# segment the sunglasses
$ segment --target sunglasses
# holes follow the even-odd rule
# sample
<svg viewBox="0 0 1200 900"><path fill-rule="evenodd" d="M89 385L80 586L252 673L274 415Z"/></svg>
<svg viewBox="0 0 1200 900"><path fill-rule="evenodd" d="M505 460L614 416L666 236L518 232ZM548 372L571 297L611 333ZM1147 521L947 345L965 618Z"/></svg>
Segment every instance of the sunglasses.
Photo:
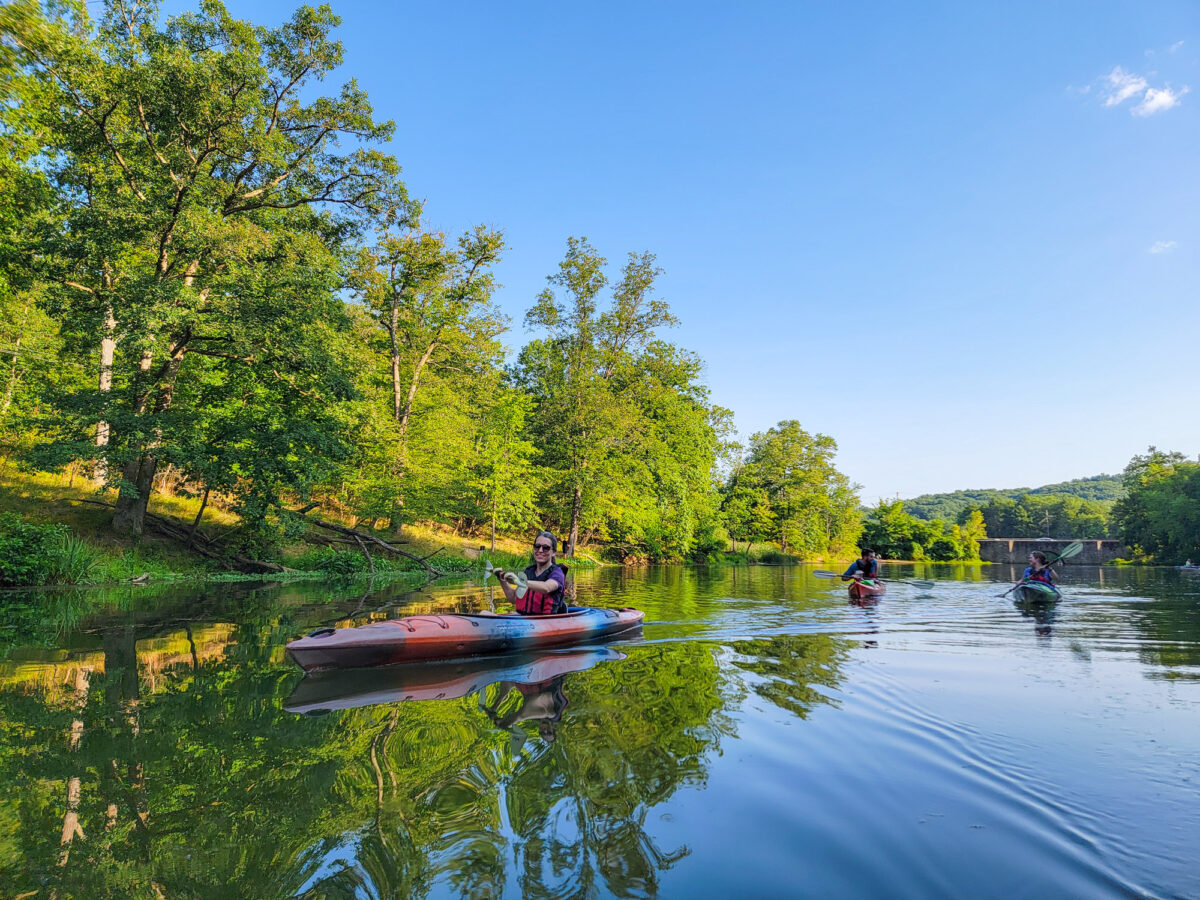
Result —
<svg viewBox="0 0 1200 900"><path fill-rule="evenodd" d="M543 551L550 552L553 548L549 545L539 544L533 544L533 551Z"/></svg>

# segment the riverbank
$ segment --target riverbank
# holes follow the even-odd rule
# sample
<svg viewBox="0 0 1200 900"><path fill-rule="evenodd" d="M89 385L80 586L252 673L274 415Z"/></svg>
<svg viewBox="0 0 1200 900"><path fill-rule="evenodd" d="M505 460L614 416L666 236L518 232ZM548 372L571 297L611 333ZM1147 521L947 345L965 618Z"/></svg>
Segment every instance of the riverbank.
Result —
<svg viewBox="0 0 1200 900"><path fill-rule="evenodd" d="M179 542L149 531L139 539L118 538L110 529L111 510L102 505L113 500L80 476L21 472L7 466L0 471L0 587L15 588L46 586L99 586L130 583L198 581L235 582L308 580L360 575L391 579L430 574L422 559L443 575L471 575L481 570L485 559L507 568L525 565L528 553L524 540L499 539L494 552L476 538L433 527L405 526L402 536L361 526L355 530L398 547L411 556L401 556L374 545L367 555L359 547L332 546L328 535L315 529L271 547L260 547L255 557L276 570L248 573L203 556ZM195 527L211 545L235 547L244 537L238 516L210 502L197 525L201 498L155 493L148 511L184 535ZM600 564L590 553L582 553L571 564L578 569ZM325 513L336 524L348 527L354 524Z"/></svg>

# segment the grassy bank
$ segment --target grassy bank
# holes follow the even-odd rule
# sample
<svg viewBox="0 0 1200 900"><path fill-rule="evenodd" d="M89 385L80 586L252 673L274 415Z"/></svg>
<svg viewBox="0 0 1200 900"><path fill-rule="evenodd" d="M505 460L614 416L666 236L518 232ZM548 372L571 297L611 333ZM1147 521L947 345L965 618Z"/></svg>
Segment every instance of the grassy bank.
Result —
<svg viewBox="0 0 1200 900"><path fill-rule="evenodd" d="M373 566L377 577L399 577L426 571L419 562L377 550L369 561L359 550L318 545L304 540L272 548L262 557L280 563L293 571L266 575L246 575L228 570L171 540L148 533L137 539L119 537L110 532L111 510L87 501L114 501L113 493L99 493L88 480L66 474L30 473L0 466L0 587L64 584L97 585L125 582L146 576L155 581L198 579L234 581L305 579L366 575ZM442 526L404 526L402 538L380 531L377 536L402 546L408 553L427 558L441 572L466 576L481 572L485 558L505 569L528 565L528 539L499 539L493 552L477 536L461 536ZM149 512L188 527L201 509L199 498L154 494ZM201 528L210 537L235 539L240 522L234 514L211 503L206 507ZM599 563L585 552L571 564L577 568L590 568Z"/></svg>

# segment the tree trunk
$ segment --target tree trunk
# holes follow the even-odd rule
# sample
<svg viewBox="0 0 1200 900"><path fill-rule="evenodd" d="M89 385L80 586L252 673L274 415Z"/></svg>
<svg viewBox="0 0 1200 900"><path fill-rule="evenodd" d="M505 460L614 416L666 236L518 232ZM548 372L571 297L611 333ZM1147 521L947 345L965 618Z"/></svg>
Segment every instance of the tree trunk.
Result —
<svg viewBox="0 0 1200 900"><path fill-rule="evenodd" d="M389 332L391 340L391 369L393 392L394 420L399 422L401 418L402 398L402 393L400 381L400 362L398 336L399 318L399 294L394 294L392 299L391 318Z"/></svg>
<svg viewBox="0 0 1200 900"><path fill-rule="evenodd" d="M582 501L582 487L576 486L574 492L571 515L571 519L568 543L564 554L570 558L574 558L579 528L579 521L581 513Z"/></svg>
<svg viewBox="0 0 1200 900"><path fill-rule="evenodd" d="M401 437L405 434L408 426L415 398L424 369L438 345L436 342L431 342L415 365L403 410L399 411L397 418Z"/></svg>
<svg viewBox="0 0 1200 900"><path fill-rule="evenodd" d="M152 440L142 448L141 452L127 463L123 471L123 482L117 500L112 524L115 533L139 536L143 533L146 513L158 464L156 452L161 443L161 432L157 432ZM173 388L186 353L186 345L180 344L175 347L159 382L158 399L152 412L157 416L170 409L173 399ZM149 369L148 356L143 356L143 369ZM138 411L140 416L145 414L145 399Z"/></svg>
<svg viewBox="0 0 1200 900"><path fill-rule="evenodd" d="M4 400L0 407L0 417L7 411L15 396L15 392L19 379L19 362L20 348L24 335L32 300L32 293L26 299L22 315L21 325L15 338L12 350L12 363Z"/></svg>
<svg viewBox="0 0 1200 900"><path fill-rule="evenodd" d="M111 390L116 341L115 336L116 323L111 305L106 305L104 327L100 345L100 363L98 389L101 395L107 395ZM98 487L107 481L108 469L105 449L109 443L110 431L108 421L101 419L97 422L96 445L99 451L94 472L94 479Z"/></svg>

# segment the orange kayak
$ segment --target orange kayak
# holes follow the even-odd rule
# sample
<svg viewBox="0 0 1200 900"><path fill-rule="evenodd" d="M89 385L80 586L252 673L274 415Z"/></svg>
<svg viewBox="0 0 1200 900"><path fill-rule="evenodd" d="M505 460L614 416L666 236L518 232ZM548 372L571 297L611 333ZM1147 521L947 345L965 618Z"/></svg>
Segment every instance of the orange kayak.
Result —
<svg viewBox="0 0 1200 900"><path fill-rule="evenodd" d="M849 586L849 595L851 599L858 600L883 595L885 591L885 586L882 582L874 581L869 582L865 581L854 581Z"/></svg>
<svg viewBox="0 0 1200 900"><path fill-rule="evenodd" d="M631 631L641 625L645 613L631 608L616 609L573 607L563 614L538 616L487 613L417 615L355 627L319 629L286 645L287 653L304 670L374 666L517 652L572 645L605 638Z"/></svg>

